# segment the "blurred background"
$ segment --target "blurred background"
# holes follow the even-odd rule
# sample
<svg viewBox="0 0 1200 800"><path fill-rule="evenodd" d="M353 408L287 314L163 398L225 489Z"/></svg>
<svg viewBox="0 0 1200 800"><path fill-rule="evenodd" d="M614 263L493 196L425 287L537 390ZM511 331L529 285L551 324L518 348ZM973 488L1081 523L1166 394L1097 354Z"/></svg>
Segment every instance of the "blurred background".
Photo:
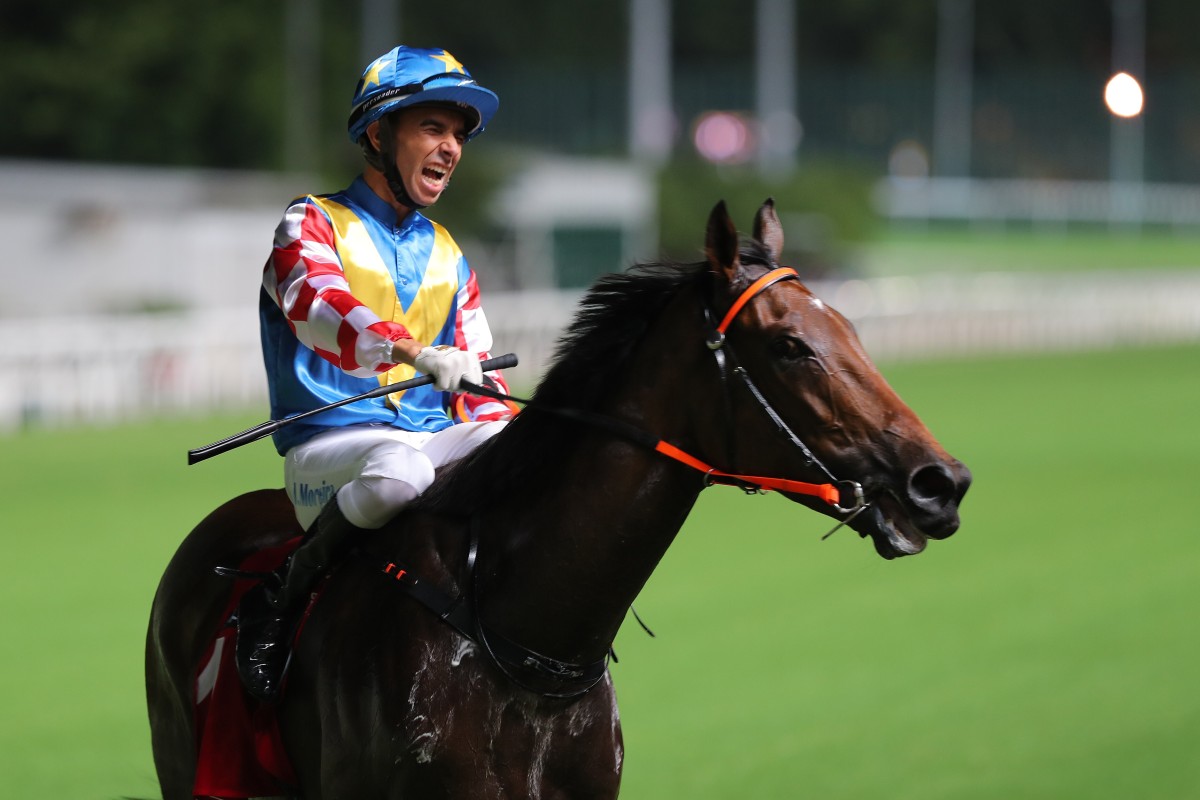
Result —
<svg viewBox="0 0 1200 800"><path fill-rule="evenodd" d="M260 276L280 214L296 194L338 191L358 173L361 157L344 133L351 92L365 64L397 43L448 48L502 103L488 131L470 144L446 196L427 213L450 229L479 275L498 352L518 352L515 387L531 389L584 288L599 275L643 260L699 260L707 214L723 198L744 231L764 198L775 197L786 231L786 257L818 294L851 318L891 383L975 475L960 534L917 558L885 564L846 532L818 545L827 525L781 500L708 491L638 603L660 639L622 632L616 678L626 724L628 797L1022 799L1200 798L1197 605L1200 540L1191 508L1200 444L1200 5L1190 0L687 0L508 0L452 5L393 0L183 3L143 0L18 5L5 1L0 34L0 472L0 534L11 569L0 585L0 638L9 648L0 670L0 786L16 797L154 796L141 677L142 638L154 586L181 537L209 510L240 491L280 484L279 459L265 442L188 469L183 451L261 422L267 411L255 313Z"/></svg>
<svg viewBox="0 0 1200 800"><path fill-rule="evenodd" d="M788 260L859 325L877 356L1029 346L1049 337L1079 345L1116 338L1172 339L1197 335L1195 276L1176 268L1200 262L1200 50L1193 43L1200 7L1184 0L1064 0L1049 7L1034 0L805 3L794 0L559 3L499 0L476 12L398 1L176 4L131 0L96 3L67 2L10 16L0 33L0 95L7 123L0 129L0 226L6 246L0 336L39 342L0 353L0 430L174 408L191 410L259 402L263 394L254 317L258 276L282 209L295 194L339 190L359 171L360 155L344 134L350 94L364 65L397 42L446 47L501 98L501 109L486 134L472 143L447 196L429 214L449 226L481 277L499 347L521 352L520 380L534 379L579 290L603 272L662 257L696 260L709 208L724 198L745 229L762 199L775 196L787 228ZM1077 308L1079 271L1132 266L1139 274L1088 276L1088 308ZM92 336L60 337L62 315L88 315ZM64 368L83 379L76 394L57 384Z"/></svg>

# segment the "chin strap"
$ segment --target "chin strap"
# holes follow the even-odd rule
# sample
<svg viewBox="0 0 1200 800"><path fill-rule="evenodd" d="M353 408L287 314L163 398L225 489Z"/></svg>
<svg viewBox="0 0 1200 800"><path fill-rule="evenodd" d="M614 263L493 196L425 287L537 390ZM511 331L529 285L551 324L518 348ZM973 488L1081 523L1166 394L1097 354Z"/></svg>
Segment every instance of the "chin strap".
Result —
<svg viewBox="0 0 1200 800"><path fill-rule="evenodd" d="M409 194L404 185L396 164L394 149L395 138L390 114L385 114L380 121L380 153L382 171L389 189L398 203L412 210L419 210L428 206L416 202Z"/></svg>

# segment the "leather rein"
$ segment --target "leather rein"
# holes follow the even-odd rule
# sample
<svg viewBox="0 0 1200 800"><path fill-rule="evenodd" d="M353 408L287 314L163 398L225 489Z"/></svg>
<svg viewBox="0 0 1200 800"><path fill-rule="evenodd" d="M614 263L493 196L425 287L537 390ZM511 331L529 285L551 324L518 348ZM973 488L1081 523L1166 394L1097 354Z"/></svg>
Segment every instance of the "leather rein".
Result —
<svg viewBox="0 0 1200 800"><path fill-rule="evenodd" d="M672 459L704 474L705 486L716 484L736 486L751 494L772 490L820 498L840 513L850 515L840 524L844 524L868 506L859 481L837 479L782 419L741 366L725 336L730 325L747 302L780 281L800 279L795 269L783 267L770 270L741 293L718 324L714 324L711 309L705 304L706 344L715 357L728 400L730 373L738 378L782 435L800 451L806 466L818 469L829 481L821 484L722 471L671 444L623 421L582 409L551 407L481 386L465 383L464 388L476 394L511 402L606 431ZM385 562L381 571L396 581L397 585L470 640L482 646L494 664L510 680L525 689L546 697L569 699L584 695L605 677L612 647L603 658L583 665L547 657L486 629L481 620L475 570L479 543L479 519L471 517L464 589L454 598L393 562ZM851 501L843 504L843 492Z"/></svg>
<svg viewBox="0 0 1200 800"><path fill-rule="evenodd" d="M796 269L780 266L763 275L741 293L718 324L714 324L711 309L705 305L706 344L714 356L727 397L732 394L729 388L730 372L738 378L759 406L789 443L799 450L806 466L816 468L829 482L811 483L782 478L749 475L723 471L673 445L623 421L582 409L548 407L529 399L512 396L487 387L468 384L469 391L498 400L515 402L529 408L599 428L672 459L704 474L705 486L716 484L736 486L751 494L771 490L817 497L842 514L856 514L866 506L862 485L858 481L837 479L790 428L761 392L741 365L726 337L729 326L748 302L775 284L787 280L800 280ZM843 504L843 493L850 499Z"/></svg>

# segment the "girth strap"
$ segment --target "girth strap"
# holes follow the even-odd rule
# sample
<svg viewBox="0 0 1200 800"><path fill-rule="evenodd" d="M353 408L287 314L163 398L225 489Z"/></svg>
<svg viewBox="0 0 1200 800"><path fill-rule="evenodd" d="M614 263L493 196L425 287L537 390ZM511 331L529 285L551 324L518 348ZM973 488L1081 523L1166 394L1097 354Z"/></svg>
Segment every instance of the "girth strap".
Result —
<svg viewBox="0 0 1200 800"><path fill-rule="evenodd" d="M388 562L382 569L383 573L394 579L399 587L468 639L474 639L474 619L470 607L462 602L463 595L452 597L431 584L424 582L416 575L392 562Z"/></svg>
<svg viewBox="0 0 1200 800"><path fill-rule="evenodd" d="M475 587L475 572L479 543L479 517L473 516L470 522L470 541L462 583L465 588L453 597L393 561L381 562L382 572L393 580L396 586L430 610L464 637L482 647L496 666L508 679L522 688L546 697L569 699L584 695L606 675L611 648L604 658L584 664L562 661L536 652L487 629L478 612L479 593Z"/></svg>

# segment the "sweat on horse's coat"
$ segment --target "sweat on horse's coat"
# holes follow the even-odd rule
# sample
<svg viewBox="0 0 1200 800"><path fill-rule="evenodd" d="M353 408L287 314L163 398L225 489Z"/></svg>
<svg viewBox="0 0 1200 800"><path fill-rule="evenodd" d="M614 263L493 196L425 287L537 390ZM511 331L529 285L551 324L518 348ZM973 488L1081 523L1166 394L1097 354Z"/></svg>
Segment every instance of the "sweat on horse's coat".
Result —
<svg viewBox="0 0 1200 800"><path fill-rule="evenodd" d="M608 673L591 691L570 699L541 696L512 682L487 654L382 578L371 560L394 561L453 597L467 589L483 625L512 642L562 662L584 665L604 656L634 599L672 542L706 483L705 475L599 428L582 426L531 408L442 477L404 514L361 544L369 558L346 560L329 578L298 643L278 726L296 771L297 793L309 800L339 797L426 798L615 798L625 755L615 695ZM706 343L705 318L721 319L745 288L778 265L783 230L769 201L756 216L753 240L742 243L722 203L708 219L704 262L693 265L652 265L601 279L586 296L533 398L540 405L579 408L646 431L729 473L824 481L805 448L838 479L860 483L868 506L848 523L886 559L915 552L958 529L958 506L971 480L966 467L946 453L870 362L847 320L814 298L799 280L781 281L748 302L728 327L725 357L752 378L763 402L724 372ZM147 688L155 761L165 800L191 797L196 763L191 698L197 666L228 599L229 586L210 571L291 536L286 499L269 490L239 497L212 513L185 540L164 575L155 599L147 641ZM483 531L473 580L463 571L473 517ZM847 515L812 497L785 493L789 499L840 520ZM807 447L796 447L764 409L770 409Z"/></svg>

